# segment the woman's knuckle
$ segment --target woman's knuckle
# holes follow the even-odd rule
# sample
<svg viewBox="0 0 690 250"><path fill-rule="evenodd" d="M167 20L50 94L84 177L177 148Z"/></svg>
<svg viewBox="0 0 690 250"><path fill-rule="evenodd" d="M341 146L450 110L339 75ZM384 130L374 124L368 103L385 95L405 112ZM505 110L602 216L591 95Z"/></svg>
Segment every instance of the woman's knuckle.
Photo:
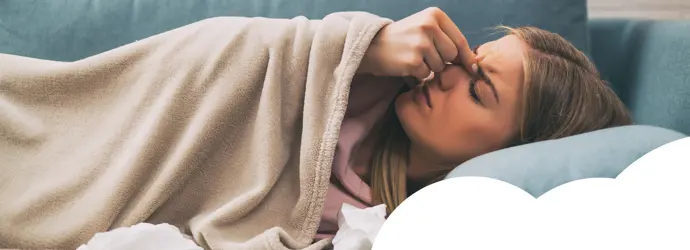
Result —
<svg viewBox="0 0 690 250"><path fill-rule="evenodd" d="M464 43L468 43L468 42L465 36L463 35L459 36L458 39L459 41L457 42Z"/></svg>
<svg viewBox="0 0 690 250"><path fill-rule="evenodd" d="M415 49L419 51L426 51L430 49L431 47L430 43L425 41L419 41L414 44Z"/></svg>
<svg viewBox="0 0 690 250"><path fill-rule="evenodd" d="M434 6L430 7L429 7L424 10L431 15L436 15L444 12L438 7Z"/></svg>
<svg viewBox="0 0 690 250"><path fill-rule="evenodd" d="M418 25L419 30L426 33L426 32L431 31L432 31L438 28L438 26L433 20L425 19Z"/></svg>
<svg viewBox="0 0 690 250"><path fill-rule="evenodd" d="M424 35L419 35L415 39L411 41L411 45L414 46L412 47L418 51L424 51L431 48L432 44L432 43L428 37Z"/></svg>
<svg viewBox="0 0 690 250"><path fill-rule="evenodd" d="M413 55L410 55L412 56L408 57L405 63L407 66L411 68L415 68L423 64L423 57L417 54Z"/></svg>

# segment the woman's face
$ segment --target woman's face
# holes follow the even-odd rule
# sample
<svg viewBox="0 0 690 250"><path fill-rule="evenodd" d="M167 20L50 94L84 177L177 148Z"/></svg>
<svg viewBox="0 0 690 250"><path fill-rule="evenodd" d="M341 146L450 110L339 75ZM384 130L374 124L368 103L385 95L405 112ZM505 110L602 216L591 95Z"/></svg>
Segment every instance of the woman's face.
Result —
<svg viewBox="0 0 690 250"><path fill-rule="evenodd" d="M524 75L522 58L528 46L516 36L510 35L482 45L476 50L479 67L483 73L472 87L472 76L462 66L448 65L442 72L438 73L428 87L430 106L426 102L423 91L413 90L400 95L395 102L396 112L411 142L411 155L421 155L426 164L459 164L469 159L504 147L516 135L518 126L521 95Z"/></svg>

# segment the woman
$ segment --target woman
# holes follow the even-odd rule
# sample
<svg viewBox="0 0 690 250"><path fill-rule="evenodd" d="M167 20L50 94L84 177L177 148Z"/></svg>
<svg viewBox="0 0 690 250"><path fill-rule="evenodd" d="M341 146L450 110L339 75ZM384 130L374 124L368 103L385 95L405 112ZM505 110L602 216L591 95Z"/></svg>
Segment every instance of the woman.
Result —
<svg viewBox="0 0 690 250"><path fill-rule="evenodd" d="M338 13L317 21L298 18L287 20L231 17L206 20L75 62L57 62L0 54L0 104L5 112L0 113L0 202L0 248L76 248L97 233L142 222L174 224L207 249L297 249L309 246L318 232L321 239L335 232L336 212L344 202L362 207L384 202L392 212L409 193L443 177L449 170L472 157L514 145L550 139L631 123L624 105L599 77L588 59L559 36L529 27L510 30L507 36L471 50L461 32L439 8L431 8L396 22L365 13ZM407 86L403 80L410 77L424 83ZM327 240L310 245L311 249L326 246Z"/></svg>
<svg viewBox="0 0 690 250"><path fill-rule="evenodd" d="M377 91L369 81L376 81L380 79L362 79L363 83L354 82L349 109L354 114L345 118L341 132L339 154L336 158L333 183L326 200L325 212L320 231L324 237L337 231L337 212L343 202L364 207L382 203L387 205L390 214L409 194L441 178L458 165L474 157L503 148L534 142L560 138L605 128L631 124L629 113L623 103L599 76L594 64L571 44L556 34L530 27L512 29L504 26L506 37L481 45L470 52L461 35L441 10L431 8L385 27L373 42L368 55L375 59L365 57L361 72L376 72L380 75L415 76L420 80L434 72L433 78L412 89L405 88L398 96L386 85L387 91ZM386 100L394 99L384 116L383 108L387 103L369 104L365 112L358 104L374 96ZM406 70L398 62L415 55L419 59ZM395 54L401 59L391 59L395 51L417 51L416 54ZM403 48L410 40L415 41L418 48ZM451 61L463 63L461 66L443 63Z"/></svg>

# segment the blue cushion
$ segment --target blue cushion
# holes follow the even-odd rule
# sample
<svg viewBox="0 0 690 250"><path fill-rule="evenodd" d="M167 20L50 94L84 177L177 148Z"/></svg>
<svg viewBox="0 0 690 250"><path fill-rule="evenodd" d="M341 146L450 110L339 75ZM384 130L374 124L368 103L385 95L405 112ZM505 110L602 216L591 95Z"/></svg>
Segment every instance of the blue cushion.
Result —
<svg viewBox="0 0 690 250"><path fill-rule="evenodd" d="M507 182L520 188L537 197L558 186L574 180L599 177L604 178L615 178L628 166L645 154L658 147L678 139L685 138L683 134L667 129L642 125L631 125L622 127L606 129L560 139L540 142L504 149L477 157L459 166L450 173L447 178L452 178L464 176L476 176L493 178Z"/></svg>
<svg viewBox="0 0 690 250"><path fill-rule="evenodd" d="M431 6L438 6L445 10L466 34L471 44L475 45L497 37L487 28L502 24L511 26L532 25L558 33L571 41L580 49L587 51L587 26L586 0L374 0L221 0L187 1L152 0L24 0L20 1L0 1L0 52L55 60L72 61L93 55L146 37L209 17L220 16L258 16L287 18L302 15L312 18L320 18L330 13L340 11L366 11L394 19L399 19Z"/></svg>

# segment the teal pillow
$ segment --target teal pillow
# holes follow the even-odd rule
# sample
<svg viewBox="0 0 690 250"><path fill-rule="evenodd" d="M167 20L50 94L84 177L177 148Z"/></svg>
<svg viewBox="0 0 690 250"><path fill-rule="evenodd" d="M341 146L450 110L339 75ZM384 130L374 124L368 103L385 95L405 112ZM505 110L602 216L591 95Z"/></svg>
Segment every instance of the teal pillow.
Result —
<svg viewBox="0 0 690 250"><path fill-rule="evenodd" d="M493 178L504 181L523 189L536 198L556 187L571 181L587 178L615 178L628 166L648 152L670 142L686 137L682 134L668 129L643 125L626 126L606 129L560 139L546 141L508 148L480 156L461 164L448 175L445 179L466 176L476 176Z"/></svg>
<svg viewBox="0 0 690 250"><path fill-rule="evenodd" d="M586 0L373 0L215 0L193 1L145 0L22 0L18 1L0 1L0 52L56 60L69 61L81 59L122 45L206 18L218 16L256 16L289 18L302 15L312 18L321 18L329 13L341 11L365 11L394 19L402 18L431 6L441 7L466 34L470 43L474 45L496 38L498 34L487 28L502 24L510 26L532 25L560 34L582 50L587 52L587 17Z"/></svg>

